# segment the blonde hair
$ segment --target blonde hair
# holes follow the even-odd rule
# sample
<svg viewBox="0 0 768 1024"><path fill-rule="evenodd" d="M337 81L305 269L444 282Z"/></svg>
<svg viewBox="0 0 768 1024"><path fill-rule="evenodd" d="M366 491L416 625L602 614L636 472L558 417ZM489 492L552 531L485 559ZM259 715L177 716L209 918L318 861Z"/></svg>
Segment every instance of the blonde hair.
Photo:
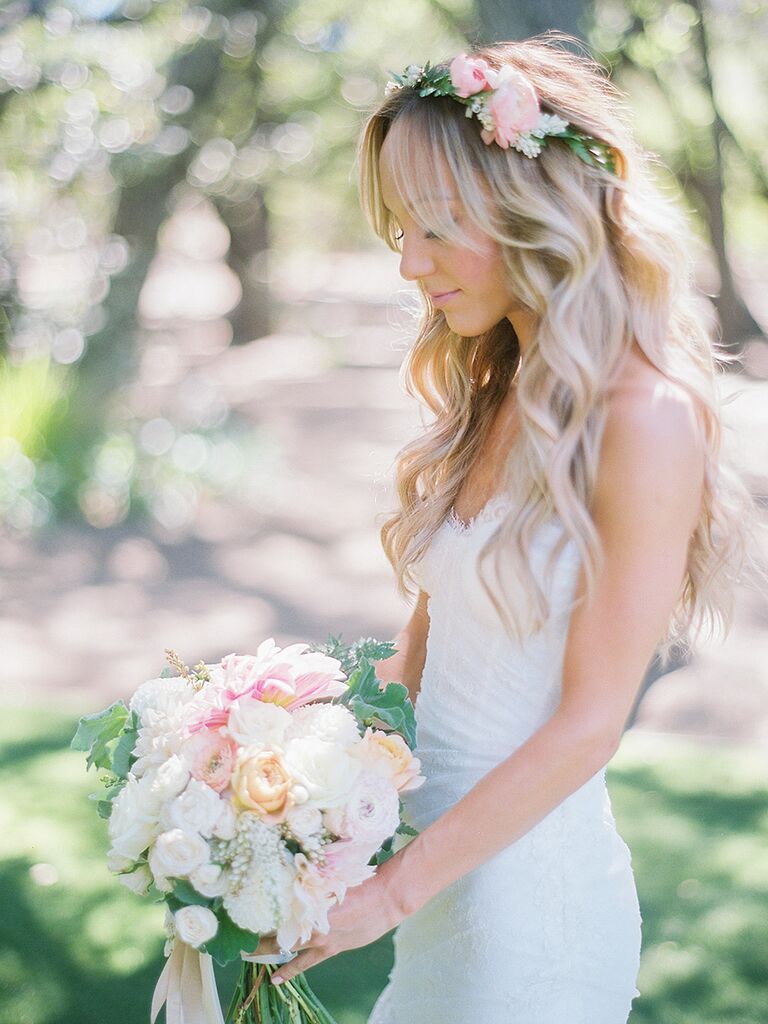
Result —
<svg viewBox="0 0 768 1024"><path fill-rule="evenodd" d="M391 124L404 118L407 130L398 132L393 174L400 197L419 224L450 241L472 246L436 192L454 191L474 224L499 243L514 292L536 318L535 339L521 362L516 333L506 318L478 337L456 335L429 301L400 373L404 390L434 413L432 426L400 451L394 471L399 507L381 526L381 540L404 598L415 579L409 568L420 559L450 510L515 374L520 433L507 458L505 483L514 503L478 556L482 584L510 634L520 639L541 628L550 612L547 599L532 570L528 549L539 526L556 513L565 529L548 562L549 572L567 539L573 539L584 566L588 594L592 591L602 556L590 511L609 390L617 378L634 339L652 364L694 397L706 450L705 486L700 518L692 537L680 598L658 652L664 663L674 645L686 645L691 632L730 627L734 585L745 565L747 530L755 515L749 491L721 451L721 420L715 379L721 363L690 277L691 232L679 203L662 193L651 172L654 159L633 140L623 99L596 62L558 46L562 36L476 47L472 52L496 69L508 63L529 77L544 108L613 147L618 174L588 165L555 139L534 159L482 142L478 121L466 117L465 107L448 97L420 97L417 89L403 88L385 97L365 122L358 150L361 204L375 232L398 251L397 225L382 201L378 155ZM493 555L498 582L502 553L527 599L518 606L500 585L503 604L484 575L485 560ZM420 196L420 182L450 186Z"/></svg>

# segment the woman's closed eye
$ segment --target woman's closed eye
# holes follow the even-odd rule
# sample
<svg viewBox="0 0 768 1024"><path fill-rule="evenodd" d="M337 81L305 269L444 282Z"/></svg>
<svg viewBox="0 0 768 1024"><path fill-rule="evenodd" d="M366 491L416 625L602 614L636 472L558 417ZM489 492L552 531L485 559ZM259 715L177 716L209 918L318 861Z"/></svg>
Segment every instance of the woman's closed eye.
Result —
<svg viewBox="0 0 768 1024"><path fill-rule="evenodd" d="M428 240L442 240L440 236L433 232L429 231L425 233L424 238ZM401 229L396 229L394 236L395 240L399 241L403 239L404 235L404 231Z"/></svg>

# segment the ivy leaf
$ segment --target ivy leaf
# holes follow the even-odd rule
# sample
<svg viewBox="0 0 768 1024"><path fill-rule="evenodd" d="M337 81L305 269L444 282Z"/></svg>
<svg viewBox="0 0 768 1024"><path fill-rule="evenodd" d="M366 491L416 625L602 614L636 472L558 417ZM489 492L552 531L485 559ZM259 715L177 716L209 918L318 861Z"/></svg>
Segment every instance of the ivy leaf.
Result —
<svg viewBox="0 0 768 1024"><path fill-rule="evenodd" d="M122 732L129 716L128 708L122 700L118 700L108 708L100 712L82 717L70 745L70 749L87 752L87 769L94 765L111 771L115 742Z"/></svg>

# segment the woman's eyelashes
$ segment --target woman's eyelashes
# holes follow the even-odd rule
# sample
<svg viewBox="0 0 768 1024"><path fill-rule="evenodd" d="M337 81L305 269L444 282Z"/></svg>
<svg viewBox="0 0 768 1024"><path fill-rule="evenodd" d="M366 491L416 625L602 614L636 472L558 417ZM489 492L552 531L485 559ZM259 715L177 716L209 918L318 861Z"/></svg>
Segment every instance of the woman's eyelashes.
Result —
<svg viewBox="0 0 768 1024"><path fill-rule="evenodd" d="M440 236L433 232L427 231L424 235L425 240L443 240ZM395 241L400 241L404 238L404 233L403 229L399 228L395 230L394 237Z"/></svg>

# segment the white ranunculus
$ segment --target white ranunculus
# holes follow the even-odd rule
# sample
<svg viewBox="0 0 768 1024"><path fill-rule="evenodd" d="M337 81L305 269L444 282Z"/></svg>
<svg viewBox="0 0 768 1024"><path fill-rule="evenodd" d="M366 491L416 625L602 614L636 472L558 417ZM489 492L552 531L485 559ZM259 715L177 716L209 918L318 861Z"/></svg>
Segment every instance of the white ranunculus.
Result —
<svg viewBox="0 0 768 1024"><path fill-rule="evenodd" d="M223 895L227 887L227 875L219 864L208 863L190 873L189 880L196 890L202 895L208 898L214 898Z"/></svg>
<svg viewBox="0 0 768 1024"><path fill-rule="evenodd" d="M310 736L347 748L360 740L360 732L354 715L346 708L340 705L322 704L308 704L296 709L291 715L292 720L286 734L286 739L291 739Z"/></svg>
<svg viewBox="0 0 768 1024"><path fill-rule="evenodd" d="M178 828L186 832L196 832L207 838L211 836L224 808L224 803L216 791L203 782L193 778L188 783L184 791L163 808L161 815L161 822L166 829Z"/></svg>
<svg viewBox="0 0 768 1024"><path fill-rule="evenodd" d="M361 845L370 845L374 850L397 831L400 821L398 792L391 781L378 773L363 772L358 779L354 790L346 805L329 810L324 816L326 827L336 835L350 839Z"/></svg>
<svg viewBox="0 0 768 1024"><path fill-rule="evenodd" d="M163 802L174 798L183 790L190 778L189 770L177 755L173 755L157 767L147 772L145 777L150 780L150 790Z"/></svg>
<svg viewBox="0 0 768 1024"><path fill-rule="evenodd" d="M233 701L230 707L227 729L232 738L242 746L281 747L287 730L291 723L292 715L283 708L271 702L262 702L248 695Z"/></svg>
<svg viewBox="0 0 768 1024"><path fill-rule="evenodd" d="M213 832L215 836L224 840L230 840L235 837L237 826L237 815L233 806L227 799L223 799L220 815L214 827Z"/></svg>
<svg viewBox="0 0 768 1024"><path fill-rule="evenodd" d="M178 878L187 877L191 872L210 862L210 851L207 843L199 834L185 832L177 827L160 834L149 854L149 864L155 878Z"/></svg>
<svg viewBox="0 0 768 1024"><path fill-rule="evenodd" d="M293 807L287 812L285 823L292 833L300 842L305 841L323 832L323 822L322 813L317 807L310 804L302 804Z"/></svg>
<svg viewBox="0 0 768 1024"><path fill-rule="evenodd" d="M109 836L112 844L111 855L135 861L149 845L159 830L158 817L160 804L147 780L137 778L130 772L126 784L113 802L108 827Z"/></svg>
<svg viewBox="0 0 768 1024"><path fill-rule="evenodd" d="M117 877L120 882L132 891L139 895L145 895L152 880L152 875L147 865L141 864L135 871L119 873Z"/></svg>
<svg viewBox="0 0 768 1024"><path fill-rule="evenodd" d="M193 905L183 907L174 913L174 920L176 932L181 940L196 949L214 937L218 929L218 922L214 913L209 909L202 906Z"/></svg>
<svg viewBox="0 0 768 1024"><path fill-rule="evenodd" d="M310 736L291 740L286 745L284 759L296 781L305 787L311 800L317 807L328 808L344 804L349 796L362 769L360 762L348 755L340 746Z"/></svg>

